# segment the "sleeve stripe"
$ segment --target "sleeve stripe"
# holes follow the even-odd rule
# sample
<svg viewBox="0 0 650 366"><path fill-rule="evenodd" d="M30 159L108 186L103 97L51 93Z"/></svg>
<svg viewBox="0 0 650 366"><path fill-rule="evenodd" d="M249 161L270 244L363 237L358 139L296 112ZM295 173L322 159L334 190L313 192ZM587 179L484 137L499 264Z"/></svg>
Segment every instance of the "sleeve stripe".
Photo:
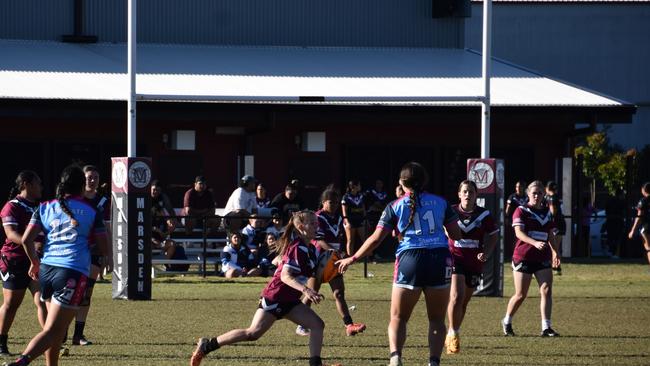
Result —
<svg viewBox="0 0 650 366"><path fill-rule="evenodd" d="M287 262L284 266L291 270L292 270L296 272L301 272L301 269L298 267L293 266L288 263Z"/></svg>
<svg viewBox="0 0 650 366"><path fill-rule="evenodd" d="M13 222L3 222L3 226L18 226L18 223L16 222L11 221Z"/></svg>

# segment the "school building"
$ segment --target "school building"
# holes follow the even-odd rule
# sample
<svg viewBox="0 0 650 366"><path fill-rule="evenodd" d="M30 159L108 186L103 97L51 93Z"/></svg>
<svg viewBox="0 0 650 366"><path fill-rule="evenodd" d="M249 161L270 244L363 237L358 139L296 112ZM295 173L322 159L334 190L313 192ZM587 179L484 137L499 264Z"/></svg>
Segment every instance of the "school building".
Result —
<svg viewBox="0 0 650 366"><path fill-rule="evenodd" d="M401 164L412 159L424 163L431 173L430 190L453 198L459 181L465 178L466 159L480 155L480 106L459 102L426 102L426 97L481 95L481 53L466 48L466 22L471 12L468 0L375 0L333 1L203 0L188 2L173 0L140 1L138 8L138 93L161 97L156 101L138 102L138 155L152 157L154 173L177 199L199 173L206 176L221 206L243 173L252 173L266 184L271 193L280 192L289 178L300 178L306 198L311 201L331 181L341 186L348 178L360 178L366 187L377 178L386 180L390 192ZM1 146L6 165L0 181L8 187L19 169L32 169L40 173L51 190L62 167L74 161L98 164L104 178L109 177L110 157L126 155L126 101L129 91L126 69L126 2L82 1L59 3L30 0L0 3L0 100ZM632 103L547 76L507 60L493 60L491 156L505 160L506 192L511 190L515 179L551 179L558 176L558 159L570 156L576 137L591 131L597 124L629 124L637 108ZM177 101L167 95L191 96Z"/></svg>

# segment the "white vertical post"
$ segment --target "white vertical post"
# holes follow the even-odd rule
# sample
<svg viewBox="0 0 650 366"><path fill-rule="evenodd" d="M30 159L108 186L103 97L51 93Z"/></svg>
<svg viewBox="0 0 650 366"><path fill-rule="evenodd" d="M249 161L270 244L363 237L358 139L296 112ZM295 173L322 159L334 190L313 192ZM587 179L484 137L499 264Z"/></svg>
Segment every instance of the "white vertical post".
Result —
<svg viewBox="0 0 650 366"><path fill-rule="evenodd" d="M484 86L484 97L482 103L481 128L481 159L489 158L490 154L490 100L491 96L490 89L491 67L491 26L492 0L483 0L483 9L482 50L482 75Z"/></svg>
<svg viewBox="0 0 650 366"><path fill-rule="evenodd" d="M137 4L137 0L128 0L128 28L127 51L128 55L127 60L127 72L129 80L129 85L130 91L127 103L128 133L127 138L128 140L127 157L136 157L136 60L137 38L137 15L136 10Z"/></svg>

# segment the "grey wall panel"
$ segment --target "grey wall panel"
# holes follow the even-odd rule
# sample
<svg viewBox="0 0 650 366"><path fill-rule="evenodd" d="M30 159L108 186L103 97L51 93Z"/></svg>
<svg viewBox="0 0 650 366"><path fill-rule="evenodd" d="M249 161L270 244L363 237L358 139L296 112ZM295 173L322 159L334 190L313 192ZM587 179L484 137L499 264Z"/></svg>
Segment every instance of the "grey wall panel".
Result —
<svg viewBox="0 0 650 366"><path fill-rule="evenodd" d="M540 72L544 74L649 108L650 104L650 27L650 3L623 4L619 3L581 4L560 3L510 4L494 3L493 8L493 55ZM640 110L633 119L638 133L630 134L628 139L616 141L627 146L641 146L650 142L650 114ZM466 22L466 47L477 49L481 48L482 5L474 3L472 11L473 17ZM625 135L615 131L614 135L621 136Z"/></svg>
<svg viewBox="0 0 650 366"><path fill-rule="evenodd" d="M72 0L2 0L0 3L0 37L4 39L52 40L59 40L61 35L71 33L73 29L73 25Z"/></svg>
<svg viewBox="0 0 650 366"><path fill-rule="evenodd" d="M433 19L431 15L431 0L201 0L138 0L138 38L140 42L239 45L336 46L461 47L464 39L464 19ZM62 31L46 24L72 28L72 0L50 2L33 0L0 2L0 14L14 13L18 15L7 19L0 27L0 38L58 39ZM100 0L85 0L85 29L87 34L98 36L100 41L111 42L124 42L126 38L126 1ZM45 20L35 19L27 14L37 14Z"/></svg>

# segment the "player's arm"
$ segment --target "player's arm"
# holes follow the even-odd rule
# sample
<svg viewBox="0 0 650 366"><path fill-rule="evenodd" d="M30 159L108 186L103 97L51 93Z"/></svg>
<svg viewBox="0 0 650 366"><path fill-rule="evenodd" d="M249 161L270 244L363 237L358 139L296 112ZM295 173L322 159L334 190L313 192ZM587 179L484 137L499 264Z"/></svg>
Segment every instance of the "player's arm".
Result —
<svg viewBox="0 0 650 366"><path fill-rule="evenodd" d="M524 231L523 226L518 225L514 227L515 234L517 238L518 239L527 244L531 245L540 250L541 250L546 246L546 242L542 241L536 240L527 235L528 234Z"/></svg>
<svg viewBox="0 0 650 366"><path fill-rule="evenodd" d="M498 239L499 234L498 236L499 231L498 230L494 232L486 235L484 243L484 251L478 255L478 259L482 261L486 261L488 257L492 254L496 246Z"/></svg>
<svg viewBox="0 0 650 366"><path fill-rule="evenodd" d="M294 274L296 272L300 272L299 268L294 266L296 264L292 261L291 261L283 266L281 274L281 281L294 289L299 291L309 300L314 303L318 303L323 300L324 296L310 288L305 284L301 283Z"/></svg>
<svg viewBox="0 0 650 366"><path fill-rule="evenodd" d="M637 207L637 214L635 218L631 229L628 235L628 238L631 239L634 237L634 234L638 227L641 221L641 216L643 215L643 211L642 209Z"/></svg>
<svg viewBox="0 0 650 366"><path fill-rule="evenodd" d="M7 239L8 239L12 242L18 245L22 245L22 234L20 233L16 230L16 226L11 224L4 224L4 229Z"/></svg>
<svg viewBox="0 0 650 366"><path fill-rule="evenodd" d="M338 268L339 273L344 273L351 264L364 257L371 254L384 240L391 232L393 228L386 228L378 226L373 233L373 234L368 237L363 244L357 251L353 256L337 261L335 264Z"/></svg>
<svg viewBox="0 0 650 366"><path fill-rule="evenodd" d="M347 204L344 199L341 203L341 208L342 212L343 222L344 227L348 227L349 226L348 213L349 215Z"/></svg>

